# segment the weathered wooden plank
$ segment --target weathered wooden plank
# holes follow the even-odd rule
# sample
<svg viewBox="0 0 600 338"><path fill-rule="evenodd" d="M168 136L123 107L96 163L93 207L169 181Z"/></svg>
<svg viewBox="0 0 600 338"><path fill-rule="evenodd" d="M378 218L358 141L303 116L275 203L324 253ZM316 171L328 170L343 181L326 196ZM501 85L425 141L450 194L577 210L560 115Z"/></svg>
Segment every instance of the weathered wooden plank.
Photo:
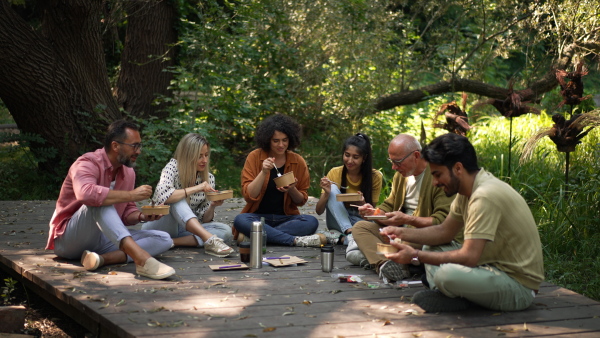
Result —
<svg viewBox="0 0 600 338"><path fill-rule="evenodd" d="M220 259L205 254L201 248L176 248L160 255L159 259L176 268L177 275L167 280L156 281L136 276L134 264L105 267L93 273L86 272L77 260L69 261L58 259L52 252L44 250L49 219L54 209L54 201L34 202L0 202L0 225L3 232L0 238L0 264L30 284L33 289L99 336L201 336L238 337L246 335L328 337L339 335L348 337L371 336L426 337L471 336L505 335L510 336L559 335L598 333L597 319L600 314L600 303L548 283L543 284L533 306L526 311L503 313L477 309L453 314L427 314L409 301L414 293L423 287L419 285L397 289L387 288L371 289L365 284L346 284L335 282L328 273L320 272L319 249L269 246L269 255L291 254L308 259L308 264L276 269L270 267L254 270L213 272L207 265L237 262L239 257ZM373 272L350 266L345 260L343 247L336 247L334 273L361 274L365 282L375 282L379 279ZM221 210L218 217L230 223L244 204L236 202ZM261 325L275 328L274 332L264 332ZM526 321L530 331L518 331ZM493 331L500 327L508 332Z"/></svg>

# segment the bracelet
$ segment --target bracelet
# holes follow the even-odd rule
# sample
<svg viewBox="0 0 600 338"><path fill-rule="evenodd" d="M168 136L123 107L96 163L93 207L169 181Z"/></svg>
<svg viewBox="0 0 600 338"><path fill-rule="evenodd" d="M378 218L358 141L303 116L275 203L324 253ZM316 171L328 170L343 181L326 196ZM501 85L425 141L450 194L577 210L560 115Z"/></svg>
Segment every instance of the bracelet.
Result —
<svg viewBox="0 0 600 338"><path fill-rule="evenodd" d="M185 194L185 198L189 197L188 196L186 189L185 187L184 189L183 189Z"/></svg>
<svg viewBox="0 0 600 338"><path fill-rule="evenodd" d="M138 222L140 223L144 223L147 221L142 221L141 216L142 216L142 212L141 211L138 215Z"/></svg>

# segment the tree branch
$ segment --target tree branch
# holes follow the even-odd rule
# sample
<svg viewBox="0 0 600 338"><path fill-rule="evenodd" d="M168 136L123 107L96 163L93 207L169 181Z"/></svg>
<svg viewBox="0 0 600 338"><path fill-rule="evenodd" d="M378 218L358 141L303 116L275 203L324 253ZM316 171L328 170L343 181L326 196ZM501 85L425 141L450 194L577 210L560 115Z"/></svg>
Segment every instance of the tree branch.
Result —
<svg viewBox="0 0 600 338"><path fill-rule="evenodd" d="M375 111L381 111L391 109L395 107L418 103L426 100L432 97L446 93L462 91L491 98L504 99L508 96L508 89L491 85L484 82L460 78L456 78L448 81L442 81L435 84L429 85L413 90L404 91L379 97L373 104ZM521 95L522 101L538 101L540 96L556 87L558 83L555 76L555 69L565 69L571 65L574 56L577 51L583 48L595 51L596 53L600 52L600 42L588 42L586 43L575 43L568 46L563 50L562 57L556 61L553 67L543 76L538 80L532 83L528 88L514 91Z"/></svg>

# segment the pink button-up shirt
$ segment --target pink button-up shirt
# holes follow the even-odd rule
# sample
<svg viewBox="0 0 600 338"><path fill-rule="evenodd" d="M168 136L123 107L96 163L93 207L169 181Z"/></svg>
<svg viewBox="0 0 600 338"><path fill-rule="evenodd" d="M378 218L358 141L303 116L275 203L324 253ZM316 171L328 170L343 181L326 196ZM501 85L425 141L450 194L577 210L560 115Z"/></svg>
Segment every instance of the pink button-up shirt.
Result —
<svg viewBox="0 0 600 338"><path fill-rule="evenodd" d="M69 220L73 215L83 205L98 207L102 205L109 192L114 169L106 153L105 149L101 148L93 152L86 153L78 158L71 166L61 188L54 214L50 222L50 231L46 249L54 249L54 239L62 235ZM130 191L134 189L135 181L135 172L131 167L121 166L116 171L114 190L121 190ZM115 203L114 207L124 223L127 216L133 212L139 210L134 202Z"/></svg>

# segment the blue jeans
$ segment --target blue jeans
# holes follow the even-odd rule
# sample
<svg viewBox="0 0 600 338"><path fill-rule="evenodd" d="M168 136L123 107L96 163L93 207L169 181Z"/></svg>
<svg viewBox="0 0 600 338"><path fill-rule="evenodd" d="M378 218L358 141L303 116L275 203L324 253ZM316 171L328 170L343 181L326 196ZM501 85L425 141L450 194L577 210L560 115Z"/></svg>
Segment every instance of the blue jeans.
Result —
<svg viewBox="0 0 600 338"><path fill-rule="evenodd" d="M130 237L144 250L153 256L163 253L171 248L173 241L166 232L154 230L129 230L122 222L114 206L91 207L83 205L72 217L68 222L64 234L55 239L55 254L66 259L78 259L86 249L98 254L102 254L119 250L120 241L126 237ZM127 256L127 261L132 262L131 257Z"/></svg>
<svg viewBox="0 0 600 338"><path fill-rule="evenodd" d="M318 227L318 221L314 216L306 215L283 215L265 214L243 213L236 216L234 220L234 226L238 231L246 236L250 236L251 227L253 222L260 221L261 216L265 218L265 223L264 228L267 234L267 242L270 244L287 245L292 246L296 237L301 236L305 236L314 234Z"/></svg>
<svg viewBox="0 0 600 338"><path fill-rule="evenodd" d="M336 196L341 193L337 185L331 185L331 192L330 192L326 207L326 225L329 230L336 230L344 233L356 223L363 220L359 215L357 208L349 207L351 208L346 208L343 202L337 201Z"/></svg>
<svg viewBox="0 0 600 338"><path fill-rule="evenodd" d="M186 223L192 218L196 218L197 216L191 209L185 198L180 201L170 204L170 213L164 216L159 220L147 222L142 225L142 230L159 230L167 232L171 238L177 238L192 235L194 236L198 243L198 247L204 247L204 242L200 237L186 230ZM224 240L225 243L229 243L232 238L231 227L226 224L218 222L210 222L208 223L201 223L204 228L210 233Z"/></svg>

